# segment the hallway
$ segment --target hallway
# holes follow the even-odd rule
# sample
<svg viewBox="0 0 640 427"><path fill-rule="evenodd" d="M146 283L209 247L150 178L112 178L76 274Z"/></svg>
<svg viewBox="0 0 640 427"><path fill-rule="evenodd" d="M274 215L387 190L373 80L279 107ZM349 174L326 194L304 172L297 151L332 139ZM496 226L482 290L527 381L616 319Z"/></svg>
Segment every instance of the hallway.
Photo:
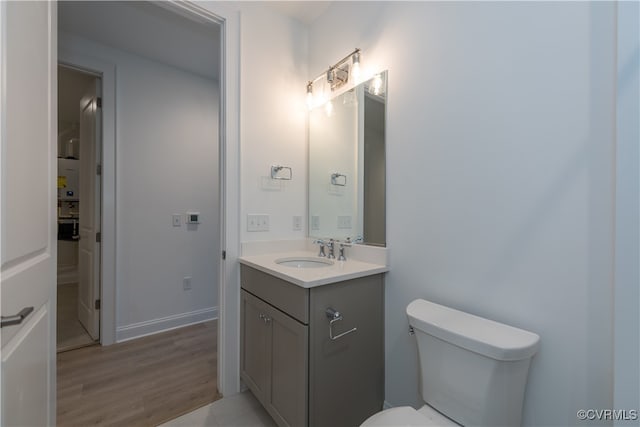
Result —
<svg viewBox="0 0 640 427"><path fill-rule="evenodd" d="M57 354L58 381L57 386L57 426L154 426L184 414L220 398L217 388L217 321L214 320L106 347L92 346Z"/></svg>
<svg viewBox="0 0 640 427"><path fill-rule="evenodd" d="M86 346L91 345L94 341L84 328L78 319L78 283L69 283L67 284L58 285L57 290L57 326L56 330L57 334L57 352L66 351Z"/></svg>

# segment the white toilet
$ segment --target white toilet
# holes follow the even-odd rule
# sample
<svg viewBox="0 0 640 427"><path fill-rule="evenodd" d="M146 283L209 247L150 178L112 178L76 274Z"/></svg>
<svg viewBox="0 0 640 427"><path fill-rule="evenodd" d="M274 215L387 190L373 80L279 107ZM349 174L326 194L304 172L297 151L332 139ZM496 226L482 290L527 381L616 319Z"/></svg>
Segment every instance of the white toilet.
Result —
<svg viewBox="0 0 640 427"><path fill-rule="evenodd" d="M407 406L388 409L372 415L361 426L520 426L522 407L530 360L538 349L540 337L536 334L420 299L410 303L407 308L407 314L417 340L421 372L421 393L425 404L419 411Z"/></svg>

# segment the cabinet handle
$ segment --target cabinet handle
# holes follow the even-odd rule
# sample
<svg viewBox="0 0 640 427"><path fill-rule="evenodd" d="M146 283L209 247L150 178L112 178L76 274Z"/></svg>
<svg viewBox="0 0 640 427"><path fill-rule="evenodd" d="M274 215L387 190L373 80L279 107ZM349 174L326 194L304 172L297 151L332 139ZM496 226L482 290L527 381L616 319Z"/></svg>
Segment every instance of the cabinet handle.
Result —
<svg viewBox="0 0 640 427"><path fill-rule="evenodd" d="M271 322L272 319L269 317L263 314L259 314L259 318L266 324L270 322Z"/></svg>
<svg viewBox="0 0 640 427"><path fill-rule="evenodd" d="M333 335L333 325L335 322L343 320L342 316L339 311L338 311L330 307L325 310L326 315L329 320L329 338L332 340L336 340L340 338L353 332L357 331L356 327L344 332L337 335Z"/></svg>

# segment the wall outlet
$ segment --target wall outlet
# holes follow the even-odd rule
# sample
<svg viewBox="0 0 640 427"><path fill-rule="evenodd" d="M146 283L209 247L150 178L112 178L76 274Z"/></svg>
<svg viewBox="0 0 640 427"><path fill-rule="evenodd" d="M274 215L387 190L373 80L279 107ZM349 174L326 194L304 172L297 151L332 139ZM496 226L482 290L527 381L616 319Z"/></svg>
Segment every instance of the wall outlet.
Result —
<svg viewBox="0 0 640 427"><path fill-rule="evenodd" d="M192 277L190 276L185 276L183 279L183 290L188 291L186 290L191 290L191 281Z"/></svg>
<svg viewBox="0 0 640 427"><path fill-rule="evenodd" d="M269 215L263 214L247 214L247 232L256 232L269 231Z"/></svg>
<svg viewBox="0 0 640 427"><path fill-rule="evenodd" d="M172 217L172 223L174 227L178 227L181 226L181 215L179 214L173 214Z"/></svg>
<svg viewBox="0 0 640 427"><path fill-rule="evenodd" d="M315 231L316 231L320 230L320 216L315 215L311 217L311 229Z"/></svg>
<svg viewBox="0 0 640 427"><path fill-rule="evenodd" d="M293 231L301 231L302 229L302 216L293 216L293 225L292 227Z"/></svg>

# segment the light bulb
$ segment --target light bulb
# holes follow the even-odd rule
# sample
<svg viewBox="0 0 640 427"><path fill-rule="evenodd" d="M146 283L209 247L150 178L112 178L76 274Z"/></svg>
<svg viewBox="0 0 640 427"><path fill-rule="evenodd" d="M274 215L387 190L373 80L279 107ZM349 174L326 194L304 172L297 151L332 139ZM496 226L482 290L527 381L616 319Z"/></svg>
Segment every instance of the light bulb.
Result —
<svg viewBox="0 0 640 427"><path fill-rule="evenodd" d="M331 117L333 115L333 111L334 109L332 101L329 100L325 105L325 110L327 117Z"/></svg>
<svg viewBox="0 0 640 427"><path fill-rule="evenodd" d="M351 72L354 82L354 84L358 84L360 81L361 70L360 69L360 54L359 50L356 50L352 57L353 64Z"/></svg>
<svg viewBox="0 0 640 427"><path fill-rule="evenodd" d="M307 108L310 110L313 106L313 83L309 82L307 86L307 93L306 100Z"/></svg>
<svg viewBox="0 0 640 427"><path fill-rule="evenodd" d="M353 77L354 83L355 84L357 85L360 81L361 72L360 67L360 63L358 62L354 64L351 72Z"/></svg>

